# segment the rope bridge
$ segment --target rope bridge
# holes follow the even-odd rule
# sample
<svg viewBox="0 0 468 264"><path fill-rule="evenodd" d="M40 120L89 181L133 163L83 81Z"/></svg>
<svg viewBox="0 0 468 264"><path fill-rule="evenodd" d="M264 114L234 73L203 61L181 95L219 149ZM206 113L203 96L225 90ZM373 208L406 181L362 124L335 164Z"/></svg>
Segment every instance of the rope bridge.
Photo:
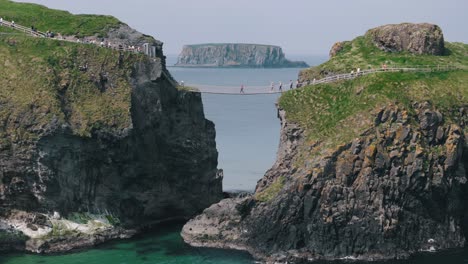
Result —
<svg viewBox="0 0 468 264"><path fill-rule="evenodd" d="M310 80L300 83L293 83L291 88L296 89L305 86L322 84L354 79L366 75L380 73L403 72L424 72L447 71L456 70L456 67L449 65L438 65L434 66L428 65L417 65L419 66L405 67L386 67L375 69L370 69L349 73L332 75L316 80ZM245 86L245 84L241 90L241 85L237 86L219 86L215 85L193 84L190 83L181 85L188 91L209 94L243 95L275 94L279 94L290 89L292 83L283 83L280 91L280 83L273 84L262 86Z"/></svg>

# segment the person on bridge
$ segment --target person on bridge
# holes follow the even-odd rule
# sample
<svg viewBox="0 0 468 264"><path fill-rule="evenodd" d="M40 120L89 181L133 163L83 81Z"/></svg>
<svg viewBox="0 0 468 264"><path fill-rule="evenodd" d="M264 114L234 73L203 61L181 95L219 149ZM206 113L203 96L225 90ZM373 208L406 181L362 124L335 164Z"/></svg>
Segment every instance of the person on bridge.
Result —
<svg viewBox="0 0 468 264"><path fill-rule="evenodd" d="M297 88L295 89L300 88L300 83L298 78L295 83L295 88Z"/></svg>
<svg viewBox="0 0 468 264"><path fill-rule="evenodd" d="M274 82L271 82L270 87L272 92L274 89Z"/></svg>
<svg viewBox="0 0 468 264"><path fill-rule="evenodd" d="M290 90L294 89L293 88L293 82L291 79L289 85Z"/></svg>
<svg viewBox="0 0 468 264"><path fill-rule="evenodd" d="M279 91L282 92L282 85L283 85L281 81L279 81Z"/></svg>
<svg viewBox="0 0 468 264"><path fill-rule="evenodd" d="M240 91L241 95L242 94L246 93L244 91L244 86L245 85L241 84Z"/></svg>

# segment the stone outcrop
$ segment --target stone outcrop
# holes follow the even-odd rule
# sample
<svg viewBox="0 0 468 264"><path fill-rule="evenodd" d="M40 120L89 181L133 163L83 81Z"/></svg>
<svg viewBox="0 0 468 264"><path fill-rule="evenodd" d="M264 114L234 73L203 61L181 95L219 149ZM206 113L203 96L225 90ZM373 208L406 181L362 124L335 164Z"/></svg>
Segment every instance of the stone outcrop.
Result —
<svg viewBox="0 0 468 264"><path fill-rule="evenodd" d="M330 58L332 58L336 56L344 47L344 43L342 42L336 42L332 47L330 50L329 55Z"/></svg>
<svg viewBox="0 0 468 264"><path fill-rule="evenodd" d="M445 51L443 34L441 29L436 25L424 23L420 24L405 23L401 24L386 25L369 30L366 35L370 36L376 46L382 50L390 52L400 52L405 51L416 54L443 55Z"/></svg>
<svg viewBox="0 0 468 264"><path fill-rule="evenodd" d="M41 96L50 90L57 93L49 105L41 105L34 101L26 109L12 98L1 98L0 105L1 116L0 129L0 249L25 249L36 252L55 252L96 244L109 239L127 237L135 233L136 229L156 223L165 219L188 218L222 198L222 174L218 172L214 124L205 118L200 94L176 90L174 81L165 67L162 51L162 43L127 28L109 33L109 40L126 32L130 43L150 42L157 49L156 57L151 58L140 55L100 49L89 45L65 46L73 51L63 55L72 57L50 57L50 63L43 66L39 59L35 70L29 69L30 78L42 79L48 85ZM101 109L101 97L116 101L108 103L116 109ZM79 109L90 106L76 103L80 98L80 92L91 106L86 112ZM124 111L116 111L119 102L129 107ZM93 120L101 116L103 120L86 123L87 118ZM88 97L99 90L95 101ZM9 74L13 81L21 76ZM20 41L12 42L8 40L13 45L21 45ZM11 59L8 65L13 65L16 60ZM0 45L6 45L3 39ZM2 66L0 70L8 70Z"/></svg>
<svg viewBox="0 0 468 264"><path fill-rule="evenodd" d="M188 45L184 46L182 51L179 56L176 66L193 67L195 66L200 67L265 67L269 68L274 67L309 67L306 63L301 61L297 62L287 60L281 48L281 47L269 45L230 43L224 44L208 44Z"/></svg>
<svg viewBox="0 0 468 264"><path fill-rule="evenodd" d="M443 115L428 102L414 103L410 110L394 104L375 110L371 124L359 137L346 144L306 159L300 157L300 151L312 152L318 143L306 143L301 130L296 124L288 122L281 113L282 125L281 145L277 162L274 166L258 184L255 195L246 198L226 199L212 206L184 226L182 235L187 242L196 246L231 248L247 250L258 258L272 263L276 261L300 263L318 259L336 259L347 258L373 260L403 258L420 251L433 251L465 246L466 233L468 148L466 139L467 107L455 108L450 117ZM271 188L280 185L279 189Z"/></svg>

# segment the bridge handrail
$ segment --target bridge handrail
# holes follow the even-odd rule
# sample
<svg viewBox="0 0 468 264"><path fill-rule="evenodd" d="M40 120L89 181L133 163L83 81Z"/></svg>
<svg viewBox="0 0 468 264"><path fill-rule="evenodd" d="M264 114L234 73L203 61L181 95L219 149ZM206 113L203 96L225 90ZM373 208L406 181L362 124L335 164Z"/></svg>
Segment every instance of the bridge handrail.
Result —
<svg viewBox="0 0 468 264"><path fill-rule="evenodd" d="M42 37L47 38L48 34L44 32L32 29L18 24L3 20L4 21L0 23L0 26L8 27L9 28L29 34L36 37ZM144 53L143 49L140 47L133 48L120 44L116 45L118 46L108 46L106 45L102 47L104 47L111 48L116 50L137 53ZM75 40L64 38L51 38L52 40L71 42L73 43L77 41L79 42L79 39ZM92 44L94 43L87 42L82 42L80 43L87 44ZM93 44L99 45L97 42Z"/></svg>
<svg viewBox="0 0 468 264"><path fill-rule="evenodd" d="M349 73L343 73L327 76L318 80L307 81L299 83L300 87L320 84L353 79L366 75L378 73L405 72L426 72L457 70L458 68L452 65L420 65L410 66L408 65L404 67L399 66L368 69L357 72ZM243 86L250 92L246 93L228 92L224 92L220 89L220 86L212 85L207 85L187 84L199 92L213 94L251 94L268 94L283 93L277 89L273 90L268 85L260 86ZM236 86L228 86L233 91L240 88ZM207 89L205 90L196 87L203 87Z"/></svg>
<svg viewBox="0 0 468 264"><path fill-rule="evenodd" d="M39 31L32 30L32 29L15 23L14 25L12 22L6 21L4 19L4 21L0 23L0 26L4 26L7 27L20 31L31 34L31 35L45 37L46 35L46 33Z"/></svg>

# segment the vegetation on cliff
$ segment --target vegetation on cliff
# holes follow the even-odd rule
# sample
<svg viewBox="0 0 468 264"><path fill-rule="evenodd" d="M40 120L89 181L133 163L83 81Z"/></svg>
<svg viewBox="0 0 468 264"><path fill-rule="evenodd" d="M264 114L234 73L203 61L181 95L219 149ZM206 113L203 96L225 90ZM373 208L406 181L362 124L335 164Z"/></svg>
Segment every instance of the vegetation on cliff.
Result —
<svg viewBox="0 0 468 264"><path fill-rule="evenodd" d="M365 76L352 80L335 83L309 86L285 93L279 100L280 107L286 110L288 119L297 123L305 130L310 140L317 141L332 139L331 144L336 144L347 142L358 134L364 126L369 124L364 121L369 119L373 109L391 102L398 102L408 107L412 102L417 101L430 100L441 112L448 113L455 108L468 102L468 56L468 45L460 43L446 43L446 56L415 55L404 52L398 53L388 53L377 49L365 35L344 44L344 48L326 63L304 71L301 76L306 79L313 78L319 78L326 72L333 72L338 73L349 72L359 67L363 69L381 67L382 63L389 66L396 65L400 67L429 65L437 67L437 65L451 65L460 69L448 72L440 71L421 73L383 73Z"/></svg>
<svg viewBox="0 0 468 264"><path fill-rule="evenodd" d="M56 10L47 8L47 7L35 4L13 2L9 0L0 0L0 5L1 15L4 20L12 21L25 26L33 26L44 32L48 30L65 35L88 36L94 35L96 34L105 37L108 31L113 28L117 28L124 23L111 16L93 15L74 15L66 11Z"/></svg>
<svg viewBox="0 0 468 264"><path fill-rule="evenodd" d="M43 129L45 125L55 119L61 123L68 123L75 134L89 136L92 130L104 127L111 129L120 130L129 127L131 123L130 110L130 99L131 87L129 81L135 61L147 60L146 56L128 53L119 64L119 52L90 45L86 45L55 41L57 40L5 35L0 37L0 57L2 62L0 74L0 103L2 107L0 114L0 119L5 126L0 132L11 137L19 137L12 140L27 139Z"/></svg>
<svg viewBox="0 0 468 264"><path fill-rule="evenodd" d="M341 42L337 51L333 52L333 56L326 62L318 66L303 70L300 75L301 79L306 80L318 79L328 74L339 73L348 73L352 70L356 71L357 67L363 70L367 69L380 68L384 63L388 67L409 67L439 66L448 66L457 67L461 69L468 69L468 45L461 43L445 43L445 53L443 56L425 55L416 55L406 51L395 53L391 53L380 50L374 43L370 34L358 37L351 41Z"/></svg>
<svg viewBox="0 0 468 264"><path fill-rule="evenodd" d="M422 251L435 251L466 246L468 200L467 195L468 147L466 139L468 134L468 45L459 43L446 43L440 46L441 33L438 26L401 24L381 27L395 32L386 31L383 38L390 36L389 42L375 44L368 34L352 41L334 45L329 62L304 71L301 75L302 80L318 79L331 74L378 68L382 65L403 67L451 65L451 71L407 72L389 72L360 76L352 80L308 86L284 93L279 100L279 116L282 122L280 144L276 163L258 183L255 194L242 199L225 199L185 225L182 234L186 241L195 246L226 247L247 250L257 257L267 261L304 263L311 260L322 259L334 260L348 258L367 260L402 259ZM411 36L420 46L408 45L417 55L404 51L382 51L379 47L393 47L392 38L400 32L407 37L407 28L416 28L421 33L427 28L434 29L433 43L425 42L426 35ZM446 51L440 56L420 54L441 49Z"/></svg>
<svg viewBox="0 0 468 264"><path fill-rule="evenodd" d="M222 195L221 177L217 169L217 155L213 122L205 119L200 94L177 90L174 81L166 69L162 43L133 29L111 17L74 15L32 4L18 4L10 1L0 0L1 17L23 25L33 25L41 31L50 30L67 36L66 40L33 37L5 27L0 28L0 48L0 146L0 251L14 249L36 252L64 252L76 248L92 246L110 239L127 237L135 233L133 229L168 218L191 216L220 199ZM101 47L91 43L100 42L100 36L115 49L120 45L151 45L151 54L122 51ZM26 244L23 238L8 235L22 232L29 238ZM74 37L85 37L78 43Z"/></svg>

